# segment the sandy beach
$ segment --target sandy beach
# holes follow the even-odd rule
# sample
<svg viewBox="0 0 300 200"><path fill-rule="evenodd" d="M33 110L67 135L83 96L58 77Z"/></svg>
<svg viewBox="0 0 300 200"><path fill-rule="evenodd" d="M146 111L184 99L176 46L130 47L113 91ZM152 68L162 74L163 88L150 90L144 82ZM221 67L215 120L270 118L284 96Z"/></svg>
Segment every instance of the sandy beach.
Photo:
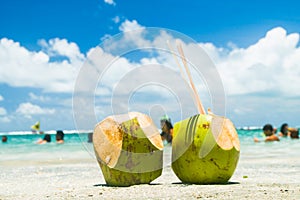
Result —
<svg viewBox="0 0 300 200"><path fill-rule="evenodd" d="M79 157L70 159L65 158L61 159L42 159L42 154L40 160L28 161L7 161L0 166L0 199L300 199L300 158L292 156L273 157L267 153L257 157L249 153L242 151L238 166L233 176L230 180L228 184L220 185L192 185L182 184L172 171L169 160L171 155L167 152L164 156L164 168L161 176L149 185L137 185L129 187L110 187L106 185L100 169L96 161L92 155L83 149Z"/></svg>

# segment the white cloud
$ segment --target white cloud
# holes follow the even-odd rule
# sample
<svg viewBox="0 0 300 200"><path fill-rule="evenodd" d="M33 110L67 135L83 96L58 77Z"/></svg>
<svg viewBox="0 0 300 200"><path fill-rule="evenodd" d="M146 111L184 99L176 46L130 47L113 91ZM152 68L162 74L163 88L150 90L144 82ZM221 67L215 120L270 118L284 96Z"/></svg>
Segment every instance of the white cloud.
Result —
<svg viewBox="0 0 300 200"><path fill-rule="evenodd" d="M48 97L43 96L34 94L35 93L30 92L29 95L30 99L34 101L37 101L44 102L52 100Z"/></svg>
<svg viewBox="0 0 300 200"><path fill-rule="evenodd" d="M286 30L280 27L267 31L267 34L256 43L246 48L241 48L235 47L231 50L225 50L222 48L218 48L211 44L200 44L212 58L215 62L229 94L233 95L240 94L275 92L289 96L299 96L300 92L299 88L300 82L300 48L298 47L299 41L299 34L297 33L287 34Z"/></svg>
<svg viewBox="0 0 300 200"><path fill-rule="evenodd" d="M114 50L119 51L125 48L136 48L144 46L148 46L151 45L151 41L148 40L144 35L146 29L145 27L141 25L135 20L130 21L126 19L119 27L119 30L123 32L124 33L122 38L118 38L121 40L119 42L115 42L113 46L110 42L106 43L106 41L104 41L105 49L116 49ZM112 38L111 36L107 35L101 39L107 39Z"/></svg>
<svg viewBox="0 0 300 200"><path fill-rule="evenodd" d="M42 108L40 106L32 104L28 102L24 103L21 103L17 109L16 111L17 113L29 116L32 115L39 115L50 114L54 114L55 112L55 110L54 109Z"/></svg>
<svg viewBox="0 0 300 200"><path fill-rule="evenodd" d="M296 95L300 95L300 90L298 90L300 70L299 64L300 60L299 37L299 33L287 34L285 29L278 27L267 32L265 37L261 38L258 42L246 48L240 48L233 44L230 44L230 49L222 48L217 48L213 43L200 43L199 45L203 47L215 63L229 95L244 94L264 92L276 92L291 96ZM55 38L48 41L40 40L40 44L44 49L44 51L34 52L28 50L16 42L3 38L0 44L0 56L4 58L0 60L1 69L0 70L0 80L13 86L26 86L42 88L46 91L57 92L72 92L77 75L85 57L80 51L77 45L64 39ZM120 25L119 29L125 33L121 41L131 45L135 44L136 47L153 45L160 48L164 46L167 40L175 40L171 36L164 32L150 40L146 38L144 34L145 28L139 24L136 20L126 20ZM137 63L131 62L125 58L119 58L112 65L106 73L110 74L109 78L105 82L107 86L112 86L120 77L139 65L144 65L148 63L160 63L167 66L176 66L172 56L166 56L161 53L155 58L143 58ZM49 61L56 56L65 56L68 60ZM193 51L194 49L185 44L185 51ZM31 93L31 98L38 98ZM114 56L107 54L113 60ZM135 30L133 33L129 31Z"/></svg>
<svg viewBox="0 0 300 200"><path fill-rule="evenodd" d="M2 95L0 95L0 101L3 101L4 99Z"/></svg>
<svg viewBox="0 0 300 200"><path fill-rule="evenodd" d="M44 47L47 52L49 56L65 56L70 59L71 63L72 63L84 60L84 55L80 52L79 48L76 43L72 42L69 42L65 39L54 38L54 39L49 40L48 44L45 40L40 40L39 43L42 47Z"/></svg>
<svg viewBox="0 0 300 200"><path fill-rule="evenodd" d="M135 20L130 21L126 19L125 22L122 23L119 28L120 31L125 32L136 30L142 29L146 28L142 26Z"/></svg>
<svg viewBox="0 0 300 200"><path fill-rule="evenodd" d="M287 34L286 30L279 27L268 31L265 36L249 47L241 48L234 44L230 44L226 47L220 48L211 43L199 43L215 63L230 99L231 111L234 115L245 115L260 109L260 103L254 103L262 98L253 98L248 94L265 95L265 99L270 99L269 94L295 97L300 96L300 56L299 37L298 33ZM72 92L77 75L85 57L80 51L77 45L64 39L41 40L40 44L44 49L38 52L30 51L16 42L3 38L0 42L0 64L0 81L13 86L25 86L41 88L45 91L58 92ZM110 103L109 95L122 78L130 71L151 63L169 67L175 70L179 71L172 55L165 51L158 51L154 54L148 54L143 57L133 59L118 56L105 52L100 47L94 47L87 53L88 57L92 55L94 51L98 51L107 60L100 60L99 57L95 57L99 66L110 59L110 65L99 78L103 87L96 88L95 94L103 97L100 102ZM150 39L144 34L147 30L135 20L131 21L127 20L120 25L119 29L125 33L115 47L107 44L111 48L121 48L120 45L137 47L154 46L160 49L169 50L165 42L169 40L174 45L175 38L163 31ZM53 114L56 110L41 107L30 103L24 103L19 105L17 113L29 116L36 114ZM201 77L197 78L197 74L193 72L194 80L198 88L202 100L208 102L211 96L203 94L206 85L202 83ZM198 56L198 53L193 46L183 43L184 51L190 55ZM29 96L31 101L47 101L46 97L30 93ZM160 87L145 87L143 92L150 94L160 92ZM150 74L137 73L131 84L144 79ZM93 69L87 77L93 79L97 74L97 69ZM81 89L91 88L88 82L82 82ZM162 98L173 98L173 96L161 94ZM141 108L144 102L138 102L137 108ZM100 107L100 114L108 113ZM166 74L159 74L163 78ZM109 39L113 36L105 36ZM128 92L124 88L124 94ZM246 104L250 108L244 108ZM128 101L124 100L126 106ZM240 95L235 99L235 95ZM151 102L146 105L150 106Z"/></svg>
<svg viewBox="0 0 300 200"><path fill-rule="evenodd" d="M283 101L278 101L276 105L284 105L281 103L289 101L289 97L299 97L300 93L299 84L300 86L300 58L299 37L298 33L287 33L285 29L278 27L267 32L265 36L249 47L243 48L239 48L236 44L229 43L227 47L220 48L211 43L198 43L207 53L216 65L218 72L222 79L227 95L226 105L229 115L235 116L235 119L241 123L248 123L248 119L241 119L236 116L244 116L248 115L250 123L257 123L256 117L259 112L262 117L266 111L271 115L270 110L268 112L264 107L262 102L270 102L275 97L280 97ZM173 56L166 52L160 52L158 51L154 54L143 57L139 60L132 61L132 60L124 57L118 58L116 56L114 62L106 72L103 81L106 87L98 90L98 94L107 95L126 73L141 66L151 63L158 64L169 67L175 70L179 71ZM146 38L146 34L147 29L137 29L141 31L129 32L136 29L131 27L141 26L135 21L130 21L126 20L120 27L120 31L124 31L123 37L115 48L120 48L120 45L126 44L136 47L154 46L160 49L169 50L165 43L168 41L175 46L174 38L166 32L162 31L159 35L152 35L152 39ZM203 77L199 76L193 70L193 77L201 98L206 108L212 103L212 100ZM182 43L186 55L199 56L199 54L193 45ZM136 81L144 79L146 75L141 73L136 76L130 84L135 84ZM156 92L155 88L148 87L143 90L149 94ZM268 109L272 109L272 115L276 115L275 107L269 106ZM292 109L285 105L284 109ZM186 102L185 98L180 100ZM124 95L127 90L124 89ZM127 106L127 100L124 101Z"/></svg>
<svg viewBox="0 0 300 200"><path fill-rule="evenodd" d="M74 43L69 43L67 40L58 38L52 39L47 42L41 39L40 44L45 50L36 52L31 51L20 45L20 43L4 38L0 39L0 57L2 58L0 61L0 79L2 83L5 83L11 86L20 87L31 87L40 88L45 91L54 92L72 92L75 78L84 60L84 55L80 53L78 46ZM62 60L58 59L62 57Z"/></svg>
<svg viewBox="0 0 300 200"><path fill-rule="evenodd" d="M119 16L115 16L112 20L113 20L113 22L117 24L118 23L120 22L120 17Z"/></svg>
<svg viewBox="0 0 300 200"><path fill-rule="evenodd" d="M6 109L2 107L0 107L0 117L2 115L6 115L7 113Z"/></svg>
<svg viewBox="0 0 300 200"><path fill-rule="evenodd" d="M115 0L104 0L104 2L110 5L115 5L117 4L113 1Z"/></svg>

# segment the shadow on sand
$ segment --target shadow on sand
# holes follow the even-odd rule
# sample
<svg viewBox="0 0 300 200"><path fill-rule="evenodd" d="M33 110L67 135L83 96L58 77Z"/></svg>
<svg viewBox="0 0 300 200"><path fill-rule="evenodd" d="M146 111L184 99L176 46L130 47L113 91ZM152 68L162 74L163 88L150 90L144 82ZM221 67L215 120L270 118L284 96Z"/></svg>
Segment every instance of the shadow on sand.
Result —
<svg viewBox="0 0 300 200"><path fill-rule="evenodd" d="M151 183L149 184L139 184L127 186L116 186L105 184L96 184L92 186L96 187L127 187L139 185L164 185L160 183Z"/></svg>
<svg viewBox="0 0 300 200"><path fill-rule="evenodd" d="M175 182L171 184L178 185L182 185L186 186L193 185L230 185L241 184L238 182L232 182L222 183L218 183L212 184L214 183L206 184L199 184L187 183L179 182Z"/></svg>
<svg viewBox="0 0 300 200"><path fill-rule="evenodd" d="M232 185L241 184L238 182L229 182L225 183L213 184L199 184L185 183L179 182L170 183L173 185L180 185L184 186L195 185ZM127 186L116 186L105 184L96 184L92 186L96 187L127 187L139 185L164 185L161 183L152 183L148 184L139 184Z"/></svg>

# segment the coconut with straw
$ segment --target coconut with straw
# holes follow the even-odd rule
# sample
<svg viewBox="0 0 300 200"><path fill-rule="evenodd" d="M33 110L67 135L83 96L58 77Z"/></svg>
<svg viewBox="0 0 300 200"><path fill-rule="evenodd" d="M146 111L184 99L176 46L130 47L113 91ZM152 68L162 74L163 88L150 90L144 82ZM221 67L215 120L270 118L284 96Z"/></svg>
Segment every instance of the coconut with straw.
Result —
<svg viewBox="0 0 300 200"><path fill-rule="evenodd" d="M184 183L207 184L213 183L215 184L228 182L235 170L239 159L240 149L240 145L237 132L232 122L227 118L213 114L209 109L207 115L202 104L193 81L183 49L180 43L177 40L177 48L189 81L186 81L183 70L169 43L168 44L170 49L174 56L176 62L180 69L181 74L184 80L189 83L196 101L196 103L199 114L183 120L174 124L173 132L174 136L172 143L172 168L177 177Z"/></svg>

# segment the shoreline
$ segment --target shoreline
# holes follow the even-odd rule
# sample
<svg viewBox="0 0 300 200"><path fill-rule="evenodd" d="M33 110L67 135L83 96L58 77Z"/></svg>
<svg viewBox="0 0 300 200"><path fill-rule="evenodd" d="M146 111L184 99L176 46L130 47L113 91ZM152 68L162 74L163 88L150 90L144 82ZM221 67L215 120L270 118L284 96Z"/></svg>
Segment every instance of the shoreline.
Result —
<svg viewBox="0 0 300 200"><path fill-rule="evenodd" d="M7 136L18 136L35 135L43 135L47 134L54 135L56 134L56 130L48 130L46 131L40 131L43 133L34 133L31 131L8 131L6 132L2 131L0 132L0 136L6 135ZM63 130L64 134L86 134L91 133L94 131L92 130Z"/></svg>

